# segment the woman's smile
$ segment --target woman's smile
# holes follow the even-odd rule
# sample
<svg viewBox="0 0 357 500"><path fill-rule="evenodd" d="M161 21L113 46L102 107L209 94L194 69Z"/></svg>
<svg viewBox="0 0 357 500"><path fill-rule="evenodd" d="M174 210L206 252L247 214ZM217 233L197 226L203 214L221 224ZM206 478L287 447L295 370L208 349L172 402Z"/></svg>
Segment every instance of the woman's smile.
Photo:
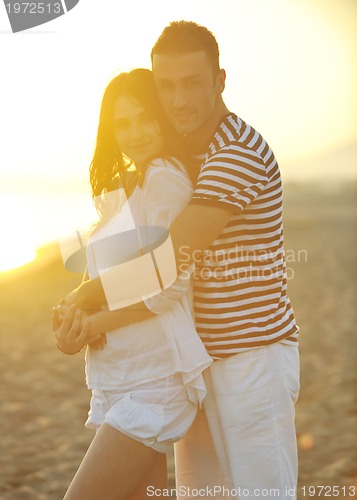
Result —
<svg viewBox="0 0 357 500"><path fill-rule="evenodd" d="M149 111L140 106L133 98L126 95L122 95L115 100L113 115L114 136L118 147L125 155L132 159L137 166L143 166L151 157L160 155L164 144L163 138L158 124L153 118Z"/></svg>

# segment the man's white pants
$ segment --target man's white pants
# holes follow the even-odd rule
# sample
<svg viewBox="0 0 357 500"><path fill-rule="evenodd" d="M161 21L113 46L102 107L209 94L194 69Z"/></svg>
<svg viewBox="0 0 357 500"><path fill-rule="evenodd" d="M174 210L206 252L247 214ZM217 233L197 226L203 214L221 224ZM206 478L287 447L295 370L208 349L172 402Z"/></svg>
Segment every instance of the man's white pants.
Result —
<svg viewBox="0 0 357 500"><path fill-rule="evenodd" d="M198 497L196 490L200 490L199 498L222 498L243 498L252 499L273 498L281 500L296 499L297 469L297 451L294 418L294 405L297 399L299 390L299 358L298 347L280 343L276 343L271 345L246 351L225 359L214 362L205 372L205 380L208 392L204 402L204 411L200 411L196 421L185 438L175 444L176 483L179 499Z"/></svg>

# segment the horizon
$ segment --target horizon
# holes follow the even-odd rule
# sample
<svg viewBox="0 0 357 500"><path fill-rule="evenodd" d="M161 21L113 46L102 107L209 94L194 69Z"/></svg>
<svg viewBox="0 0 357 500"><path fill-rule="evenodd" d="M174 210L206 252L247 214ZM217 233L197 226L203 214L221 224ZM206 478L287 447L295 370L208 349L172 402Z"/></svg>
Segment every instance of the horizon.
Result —
<svg viewBox="0 0 357 500"><path fill-rule="evenodd" d="M284 224L291 232L291 227L297 224L297 227L305 227L305 225L311 223L303 217L300 220L298 212L291 213L288 207L286 211L286 205L294 205L300 196L303 200L305 196L311 197L311 193L314 192L323 199L327 196L340 196L353 193L357 194L357 177L355 177L351 183L351 179L345 179L337 178L323 182L319 180L299 181L292 180L287 182L283 180L283 196L285 208L283 216L288 222L287 226L285 220ZM62 260L59 238L53 238L42 242L34 248L34 255L26 261L8 269L0 270L0 283L4 283L8 280L26 275L27 271L32 272L40 269L36 265ZM67 271L63 263L63 269L66 273L82 275L81 273L75 273ZM313 211L311 214L311 221L314 217ZM290 249L286 247L287 253Z"/></svg>

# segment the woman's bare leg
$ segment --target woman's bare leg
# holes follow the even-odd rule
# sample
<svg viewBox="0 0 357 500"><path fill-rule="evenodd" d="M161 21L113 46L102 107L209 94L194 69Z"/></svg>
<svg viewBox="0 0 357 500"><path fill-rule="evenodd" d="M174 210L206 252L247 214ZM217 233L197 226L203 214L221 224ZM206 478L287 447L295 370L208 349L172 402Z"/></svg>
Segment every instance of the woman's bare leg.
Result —
<svg viewBox="0 0 357 500"><path fill-rule="evenodd" d="M127 500L147 478L150 472L160 458L161 454L146 446L130 438L109 425L104 423L96 434L63 500Z"/></svg>
<svg viewBox="0 0 357 500"><path fill-rule="evenodd" d="M156 490L163 490L168 488L168 476L166 454L160 453L159 456L153 466L148 475L144 481L130 498L130 500L143 500L149 498L148 494L148 487L152 487Z"/></svg>

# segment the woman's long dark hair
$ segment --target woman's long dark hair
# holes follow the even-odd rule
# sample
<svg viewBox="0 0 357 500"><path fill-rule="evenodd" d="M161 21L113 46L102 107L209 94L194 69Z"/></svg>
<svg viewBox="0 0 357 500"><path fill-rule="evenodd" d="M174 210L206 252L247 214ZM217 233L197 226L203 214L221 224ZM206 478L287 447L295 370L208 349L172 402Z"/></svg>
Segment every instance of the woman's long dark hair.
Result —
<svg viewBox="0 0 357 500"><path fill-rule="evenodd" d="M122 95L131 97L141 106L150 112L154 120L158 121L164 141L164 148L159 156L178 158L186 167L192 160L185 141L183 137L176 133L162 112L155 89L152 73L149 69L136 69L128 73L122 73L112 79L105 90L101 105L95 151L90 166L90 180L93 198L98 197L104 193L114 190L120 186L125 188L129 197L132 188L128 181L128 169L132 163L120 151L115 140L113 124L113 112L115 100ZM100 207L96 206L100 214Z"/></svg>

